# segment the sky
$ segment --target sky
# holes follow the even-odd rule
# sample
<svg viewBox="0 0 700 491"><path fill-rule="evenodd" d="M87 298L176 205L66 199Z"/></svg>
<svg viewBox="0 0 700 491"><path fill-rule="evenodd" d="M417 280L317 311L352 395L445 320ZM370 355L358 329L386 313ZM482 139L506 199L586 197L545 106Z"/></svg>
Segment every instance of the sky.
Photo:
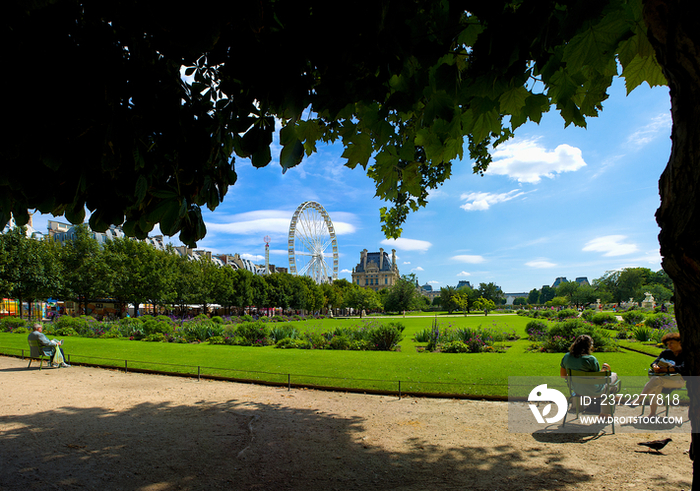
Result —
<svg viewBox="0 0 700 491"><path fill-rule="evenodd" d="M374 183L359 166L354 171L344 166L342 145L317 146L319 151L283 175L279 163L279 143L273 142L273 162L264 169L255 169L247 160L236 159L238 180L215 211L202 210L208 232L197 247L217 253L237 254L264 264L264 236L270 236L270 263L288 267L287 242L290 221L295 209L305 201L317 201L327 210L336 230L339 253L339 278L351 279L351 270L359 263L361 251L395 250L400 274L415 273L420 284L430 284L435 290L467 279L473 286L494 281L506 293L521 293L553 283L557 277L596 279L609 271L632 266L661 270L658 237L659 229L653 216L659 205L658 180L670 156L671 121L668 88L640 86L627 96L623 81L616 78L598 118L590 118L586 129L565 125L554 109L545 115L539 125L530 122L516 130L516 137L495 149L493 163L483 177L473 173L466 149L464 161L453 163L451 179L430 194L428 206L408 216L401 238L387 241L382 232L378 209L386 204L375 196ZM48 216L34 216L34 228L45 232ZM176 236L169 239L175 245L181 245Z"/></svg>

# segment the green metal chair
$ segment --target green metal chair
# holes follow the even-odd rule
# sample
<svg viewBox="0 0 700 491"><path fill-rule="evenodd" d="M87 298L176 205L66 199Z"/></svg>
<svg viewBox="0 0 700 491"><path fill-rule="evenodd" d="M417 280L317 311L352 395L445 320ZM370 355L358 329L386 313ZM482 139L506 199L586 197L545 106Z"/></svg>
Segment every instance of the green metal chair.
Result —
<svg viewBox="0 0 700 491"><path fill-rule="evenodd" d="M569 400L576 411L576 419L578 419L582 406L582 397L587 396L593 399L597 399L604 395L610 396L619 392L621 385L619 379L613 384L610 370L595 372L580 371L567 369L567 382L569 390ZM615 433L614 417L615 405L611 405L611 412L610 416L613 416L612 429L612 433ZM565 426L568 415L568 411L564 418L563 426Z"/></svg>
<svg viewBox="0 0 700 491"><path fill-rule="evenodd" d="M29 362L28 367L29 369L33 360L39 360L39 369L42 369L43 358L46 357L47 359L47 366L50 365L50 361L53 356L55 348L41 345L38 340L28 340L30 351Z"/></svg>

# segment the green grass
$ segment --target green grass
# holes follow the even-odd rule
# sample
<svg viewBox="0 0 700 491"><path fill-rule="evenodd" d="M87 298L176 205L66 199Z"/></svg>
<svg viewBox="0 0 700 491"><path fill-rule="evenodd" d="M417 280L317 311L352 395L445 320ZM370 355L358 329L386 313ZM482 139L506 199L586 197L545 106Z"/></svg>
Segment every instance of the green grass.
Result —
<svg viewBox="0 0 700 491"><path fill-rule="evenodd" d="M401 380L401 391L507 396L508 376L557 376L562 353L527 353L530 342L525 339L525 326L530 319L513 315L437 318L441 328L475 327L492 328L509 331L513 330L524 339L500 344L507 348L505 353L456 354L419 352L415 348L425 343L416 343L411 339L415 333L431 326L434 317L383 318L386 322L397 319L406 326L400 352L277 349L273 347L251 347L198 344L153 343L120 339L65 338L64 347L72 361L124 367L124 360L128 360L128 367L197 374L198 366L201 374L286 383L290 374L292 383L378 390L396 390ZM650 356L623 350L619 352L597 354L599 361L608 363L620 376L644 374L650 363ZM358 319L327 319L292 322L299 329L327 330L337 326L361 324ZM26 334L0 333L0 353L19 354L21 349L27 350ZM645 351L657 353L661 350L645 347Z"/></svg>

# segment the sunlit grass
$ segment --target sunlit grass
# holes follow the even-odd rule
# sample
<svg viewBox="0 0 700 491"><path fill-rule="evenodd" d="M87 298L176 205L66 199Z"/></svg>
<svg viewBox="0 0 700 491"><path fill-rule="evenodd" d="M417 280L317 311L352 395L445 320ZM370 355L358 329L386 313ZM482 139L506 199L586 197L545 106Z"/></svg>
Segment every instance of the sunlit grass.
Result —
<svg viewBox="0 0 700 491"><path fill-rule="evenodd" d="M525 339L525 326L530 319L517 316L477 316L437 317L440 328L478 327L517 332L521 340L497 343L506 349L504 353L457 354L418 352L416 348L425 344L412 341L414 334L432 325L434 317L413 317L386 319L382 322L399 321L406 326L400 352L279 349L272 347L256 347L198 344L154 343L121 339L65 338L64 348L75 364L80 362L120 367L137 368L275 382L343 387L370 390L398 390L399 380L403 391L507 396L508 376L558 376L561 353L537 353L526 351L531 343ZM624 350L617 352L596 354L601 363L606 362L621 376L645 374L651 360L647 355ZM294 322L295 328L328 330L334 327L362 325L360 319L326 319ZM0 333L0 353L19 354L21 349L28 350L26 335ZM645 347L645 351L655 354L661 350ZM370 318L371 323L382 319Z"/></svg>

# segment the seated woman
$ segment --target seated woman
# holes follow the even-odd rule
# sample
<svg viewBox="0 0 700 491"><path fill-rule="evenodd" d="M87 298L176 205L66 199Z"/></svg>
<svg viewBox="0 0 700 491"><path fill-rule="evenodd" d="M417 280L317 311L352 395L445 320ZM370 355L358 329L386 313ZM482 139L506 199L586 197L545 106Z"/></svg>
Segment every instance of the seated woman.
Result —
<svg viewBox="0 0 700 491"><path fill-rule="evenodd" d="M566 378L567 376L567 370L573 370L591 372L598 372L602 370L610 371L610 367L607 363L603 363L602 369L596 357L591 354L593 350L593 339L588 335L580 335L574 341L569 348L569 352L563 356L560 366L560 376ZM607 416L611 414L611 405L604 405L599 416ZM589 386L581 387L579 391L574 384L573 390L580 395L595 395L593 394L586 394L585 391ZM611 373L611 384L617 383L617 373ZM600 386L596 395L602 393L605 388L604 386Z"/></svg>
<svg viewBox="0 0 700 491"><path fill-rule="evenodd" d="M661 341L666 347L654 361L650 366L656 376L652 376L643 389L642 394L652 394L656 395L661 394L664 389L676 389L681 388L686 384L683 375L687 375L684 356L679 333L669 333L664 335ZM655 396L651 401L649 417L655 416L657 408L657 399Z"/></svg>

